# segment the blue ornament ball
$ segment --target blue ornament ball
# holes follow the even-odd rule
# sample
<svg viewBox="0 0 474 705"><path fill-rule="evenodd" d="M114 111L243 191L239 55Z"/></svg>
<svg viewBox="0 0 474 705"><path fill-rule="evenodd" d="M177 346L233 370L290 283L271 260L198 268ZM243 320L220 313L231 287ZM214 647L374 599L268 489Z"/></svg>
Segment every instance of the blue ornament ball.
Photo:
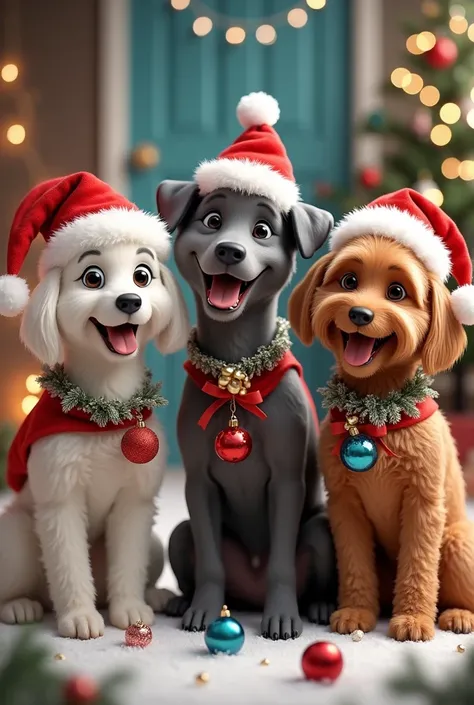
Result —
<svg viewBox="0 0 474 705"><path fill-rule="evenodd" d="M378 457L378 451L375 441L370 437L364 434L360 434L346 438L341 446L340 455L341 460L345 467L354 472L364 472L369 470L376 464Z"/></svg>
<svg viewBox="0 0 474 705"><path fill-rule="evenodd" d="M381 111L375 111L368 117L368 127L375 131L382 130L385 124L385 114Z"/></svg>
<svg viewBox="0 0 474 705"><path fill-rule="evenodd" d="M221 612L221 616L210 624L207 629L205 635L205 642L207 647L212 654L223 653L231 655L237 654L241 649L245 640L245 635L243 627L238 621L231 617L229 611L225 605Z"/></svg>

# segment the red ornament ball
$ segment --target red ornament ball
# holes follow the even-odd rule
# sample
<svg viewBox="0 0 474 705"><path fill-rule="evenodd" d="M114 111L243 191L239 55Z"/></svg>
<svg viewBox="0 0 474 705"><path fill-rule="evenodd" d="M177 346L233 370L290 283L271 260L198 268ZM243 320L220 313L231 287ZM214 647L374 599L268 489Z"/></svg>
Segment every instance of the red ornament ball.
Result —
<svg viewBox="0 0 474 705"><path fill-rule="evenodd" d="M343 669L343 660L342 653L336 645L330 642L322 641L311 644L304 652L302 658L302 667L305 677L310 680L335 682L340 675Z"/></svg>
<svg viewBox="0 0 474 705"><path fill-rule="evenodd" d="M73 676L66 683L64 693L65 700L68 705L75 705L90 704L96 702L99 697L99 688L94 680L86 676Z"/></svg>
<svg viewBox="0 0 474 705"><path fill-rule="evenodd" d="M456 44L450 37L438 37L433 48L426 52L424 55L427 62L432 68L439 69L445 69L451 67L456 61L458 57L458 49Z"/></svg>
<svg viewBox="0 0 474 705"><path fill-rule="evenodd" d="M128 627L125 633L125 645L127 646L145 648L152 642L152 631L150 627L141 622L138 622Z"/></svg>
<svg viewBox="0 0 474 705"><path fill-rule="evenodd" d="M231 463L237 463L243 461L250 455L252 448L252 439L249 433L240 426L227 428L219 433L215 440L215 452L221 460Z"/></svg>
<svg viewBox="0 0 474 705"><path fill-rule="evenodd" d="M137 426L126 431L122 438L121 445L122 453L129 462L137 464L144 464L149 462L155 458L159 450L159 439L155 432L146 426Z"/></svg>
<svg viewBox="0 0 474 705"><path fill-rule="evenodd" d="M363 187L370 189L375 188L381 184L382 180L382 175L380 170L376 167L366 167L360 171L360 182Z"/></svg>

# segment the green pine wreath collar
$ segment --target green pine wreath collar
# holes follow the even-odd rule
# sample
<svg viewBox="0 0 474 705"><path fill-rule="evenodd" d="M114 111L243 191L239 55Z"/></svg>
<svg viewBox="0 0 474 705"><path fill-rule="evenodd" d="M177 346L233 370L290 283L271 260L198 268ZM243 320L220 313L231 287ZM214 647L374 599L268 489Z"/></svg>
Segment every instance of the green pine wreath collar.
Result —
<svg viewBox="0 0 474 705"><path fill-rule="evenodd" d="M63 365L58 364L53 367L45 366L41 375L37 379L40 386L52 396L60 399L62 411L66 414L73 410L77 409L90 415L90 420L102 428L110 423L117 425L124 421L136 418L136 413L144 410L167 405L167 401L161 394L161 383L153 383L151 372L146 369L142 387L126 401L118 400L109 400L102 396L97 398L89 395L71 381L64 369Z"/></svg>
<svg viewBox="0 0 474 705"><path fill-rule="evenodd" d="M361 396L355 391L350 389L342 379L336 375L328 382L327 386L317 390L323 397L322 407L328 409L336 409L349 415L356 415L360 421L367 419L372 425L379 426L398 423L404 414L412 418L418 418L420 414L417 405L429 397L436 399L439 393L432 389L433 378L429 377L419 368L412 379L408 380L401 389L392 391L384 398L371 394Z"/></svg>

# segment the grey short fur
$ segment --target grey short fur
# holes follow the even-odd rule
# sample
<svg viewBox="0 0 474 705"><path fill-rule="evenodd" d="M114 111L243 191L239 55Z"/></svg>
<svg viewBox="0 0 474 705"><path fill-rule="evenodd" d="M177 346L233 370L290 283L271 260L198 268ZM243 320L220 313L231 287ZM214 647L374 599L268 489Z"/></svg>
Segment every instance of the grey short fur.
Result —
<svg viewBox="0 0 474 705"><path fill-rule="evenodd" d="M190 378L186 381L178 419L178 436L186 474L186 498L190 520L176 527L170 539L169 558L183 595L171 600L166 610L170 616L181 616L184 630L202 631L218 616L224 601L232 600L230 607L243 606L263 607L261 635L274 639L296 638L302 631L301 610L314 622L327 624L336 599L336 570L332 541L326 516L317 463L317 439L307 398L296 371L290 369L277 388L261 405L268 418L262 421L239 407L237 413L240 422L253 436L253 453L237 466L221 461L214 452L214 438L227 424L230 415L227 404L214 415L205 432L198 425L199 418L212 401ZM297 249L304 258L310 258L323 245L334 222L330 213L300 202L284 217L268 199L221 189L202 198L193 182L164 181L157 189L158 210L172 231L177 230L174 252L179 270L194 292L197 309L197 338L200 348L208 354L232 363L253 354L260 345L268 344L274 337L279 294L294 273ZM223 311L208 304L205 275L230 274L247 282L257 278L239 307ZM251 235L257 221L266 221L274 234L267 239L256 239ZM252 593L253 578L258 584L256 559L264 564L263 594ZM222 220L219 230L206 227L202 220L211 212L217 212ZM297 592L297 558L304 553L302 584ZM229 583L234 585L229 597Z"/></svg>

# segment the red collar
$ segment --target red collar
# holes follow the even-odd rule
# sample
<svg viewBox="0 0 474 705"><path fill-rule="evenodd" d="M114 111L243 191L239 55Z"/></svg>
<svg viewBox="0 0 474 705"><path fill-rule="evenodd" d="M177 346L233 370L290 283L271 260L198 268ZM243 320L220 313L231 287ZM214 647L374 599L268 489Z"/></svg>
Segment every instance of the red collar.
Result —
<svg viewBox="0 0 474 705"><path fill-rule="evenodd" d="M392 457L396 457L396 455L386 444L382 439L390 431L394 431L414 425L427 419L439 408L438 404L431 397L427 397L424 401L415 404L420 414L416 417L409 416L403 413L400 421L393 424L387 424L379 426L367 423L357 424L357 429L361 432L377 440L388 455ZM333 436L341 436L333 449L333 455L338 455L343 442L349 434L345 426L348 414L339 410L334 408L330 410L329 416L331 432Z"/></svg>
<svg viewBox="0 0 474 705"><path fill-rule="evenodd" d="M270 371L265 371L260 375L252 377L251 388L245 396L234 395L235 403L261 419L266 419L266 414L259 406L265 397L274 390L289 369L296 369L300 377L302 377L302 369L301 365L290 351L287 351L278 364ZM226 402L231 400L233 396L229 391L221 389L216 383L214 377L199 370L188 359L183 366L189 376L202 391L215 399L202 415L197 424L204 430L213 416Z"/></svg>

